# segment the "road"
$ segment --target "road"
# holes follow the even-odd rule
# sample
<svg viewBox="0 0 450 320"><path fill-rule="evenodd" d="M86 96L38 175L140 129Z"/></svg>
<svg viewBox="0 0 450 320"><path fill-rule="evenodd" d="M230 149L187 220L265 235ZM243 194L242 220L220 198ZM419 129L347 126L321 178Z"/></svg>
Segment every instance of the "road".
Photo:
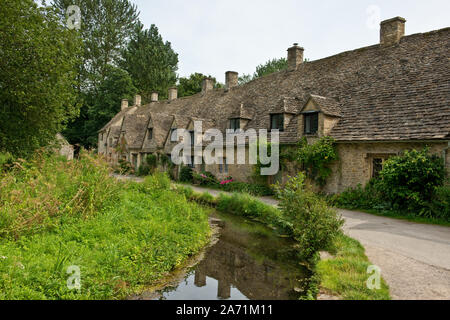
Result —
<svg viewBox="0 0 450 320"><path fill-rule="evenodd" d="M397 219L377 216L361 212L338 209L345 220L344 229L345 233L361 242L366 250L366 254L372 263L381 268L382 275L389 285L392 299L413 300L443 299L450 300L450 227L415 223ZM202 193L206 191L215 196L221 191L196 187L191 188ZM260 200L271 205L277 205L277 201L269 197L261 197Z"/></svg>

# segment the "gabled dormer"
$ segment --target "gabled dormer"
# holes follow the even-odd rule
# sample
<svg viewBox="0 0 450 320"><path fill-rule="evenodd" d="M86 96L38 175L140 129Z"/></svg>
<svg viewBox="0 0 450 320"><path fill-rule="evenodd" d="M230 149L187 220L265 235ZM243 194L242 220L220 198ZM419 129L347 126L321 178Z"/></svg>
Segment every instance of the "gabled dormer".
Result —
<svg viewBox="0 0 450 320"><path fill-rule="evenodd" d="M253 119L253 114L254 114L253 110L249 107L244 106L243 102L240 105L235 108L228 119L227 129L235 131L244 130L249 122Z"/></svg>
<svg viewBox="0 0 450 320"><path fill-rule="evenodd" d="M270 109L269 128L271 130L278 130L282 132L286 130L290 123L297 113L301 105L300 99L289 97L284 97L277 105Z"/></svg>
<svg viewBox="0 0 450 320"><path fill-rule="evenodd" d="M299 134L305 136L315 136L320 137L329 135L332 129L337 123L342 116L340 104L335 100L331 98L315 95L310 95L299 114L298 120Z"/></svg>

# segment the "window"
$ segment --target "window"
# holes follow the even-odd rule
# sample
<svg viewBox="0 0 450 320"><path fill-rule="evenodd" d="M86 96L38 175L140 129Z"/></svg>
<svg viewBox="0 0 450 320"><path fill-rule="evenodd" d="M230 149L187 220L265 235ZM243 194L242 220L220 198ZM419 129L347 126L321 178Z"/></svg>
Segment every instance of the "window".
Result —
<svg viewBox="0 0 450 320"><path fill-rule="evenodd" d="M272 114L271 117L271 130L276 130L283 131L284 129L284 114Z"/></svg>
<svg viewBox="0 0 450 320"><path fill-rule="evenodd" d="M219 172L222 173L228 173L228 164L226 158L223 158L222 164L219 164Z"/></svg>
<svg viewBox="0 0 450 320"><path fill-rule="evenodd" d="M170 131L170 141L172 142L176 142L178 141L177 128L172 128Z"/></svg>
<svg viewBox="0 0 450 320"><path fill-rule="evenodd" d="M307 134L316 134L318 130L318 114L316 111L315 113L305 114L304 115L304 133Z"/></svg>
<svg viewBox="0 0 450 320"><path fill-rule="evenodd" d="M190 164L189 162L188 167L193 169L194 167L195 169L194 161L194 159L195 161L194 156L190 156Z"/></svg>
<svg viewBox="0 0 450 320"><path fill-rule="evenodd" d="M148 137L147 135L148 139L148 140L152 140L153 138L153 128L148 128Z"/></svg>
<svg viewBox="0 0 450 320"><path fill-rule="evenodd" d="M109 145L112 146L113 141L111 137L109 140Z"/></svg>
<svg viewBox="0 0 450 320"><path fill-rule="evenodd" d="M101 133L101 137L100 140L103 141L104 137L103 133Z"/></svg>
<svg viewBox="0 0 450 320"><path fill-rule="evenodd" d="M230 119L230 125L229 129L234 130L232 131L236 131L240 129L240 119L238 118L233 118L235 119Z"/></svg>
<svg viewBox="0 0 450 320"><path fill-rule="evenodd" d="M379 176L380 172L383 168L383 159L379 158L373 158L372 165L372 178L376 178Z"/></svg>
<svg viewBox="0 0 450 320"><path fill-rule="evenodd" d="M194 131L189 131L191 141L191 145L193 146L195 141L194 139L195 135L194 136Z"/></svg>

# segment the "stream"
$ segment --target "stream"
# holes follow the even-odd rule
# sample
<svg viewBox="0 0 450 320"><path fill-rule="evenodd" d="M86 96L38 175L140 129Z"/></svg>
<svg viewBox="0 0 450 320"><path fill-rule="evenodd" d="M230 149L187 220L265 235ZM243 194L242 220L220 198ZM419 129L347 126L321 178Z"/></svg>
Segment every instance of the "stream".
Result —
<svg viewBox="0 0 450 320"><path fill-rule="evenodd" d="M307 285L310 273L304 266L300 265L295 253L293 240L279 235L273 230L257 222L240 217L215 212L212 217L219 220L220 232L218 241L207 249L202 260L188 271L184 279L174 286L166 288L158 292L159 300L294 300L300 299Z"/></svg>

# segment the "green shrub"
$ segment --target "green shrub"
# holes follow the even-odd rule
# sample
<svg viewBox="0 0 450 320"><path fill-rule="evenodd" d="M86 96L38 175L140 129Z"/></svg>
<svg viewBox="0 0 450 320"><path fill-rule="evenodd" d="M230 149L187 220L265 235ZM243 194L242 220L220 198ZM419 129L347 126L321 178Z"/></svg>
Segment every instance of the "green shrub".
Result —
<svg viewBox="0 0 450 320"><path fill-rule="evenodd" d="M381 187L385 192L386 198L391 201L394 209L401 209L416 210L423 207L426 202L430 201L433 193L436 187L442 186L445 178L445 169L443 159L435 155L430 155L427 147L421 151L412 150L410 151L405 151L402 155L389 158L385 163L380 173Z"/></svg>
<svg viewBox="0 0 450 320"><path fill-rule="evenodd" d="M290 178L284 187L277 186L276 189L280 200L279 204L284 218L292 224L294 238L299 242L300 256L308 261L317 257L317 253L321 250L331 250L334 239L341 233L341 228L344 222L342 218L338 216L337 212L332 208L328 207L326 201L311 191L305 188L305 175L301 173L296 177Z"/></svg>
<svg viewBox="0 0 450 320"><path fill-rule="evenodd" d="M380 189L380 180L373 179L363 188L360 183L356 188L350 188L346 190L340 194L334 195L329 198L329 203L334 206L341 207L349 209L390 209L391 206L389 202L385 200L384 194Z"/></svg>
<svg viewBox="0 0 450 320"><path fill-rule="evenodd" d="M297 160L304 169L307 177L315 181L320 185L325 185L326 179L330 176L332 172L329 166L330 163L338 159L338 155L336 150L335 141L333 138L325 136L321 138L313 144L308 144L306 138L303 138L299 143L299 147L297 156Z"/></svg>
<svg viewBox="0 0 450 320"><path fill-rule="evenodd" d="M196 184L206 186L217 186L219 182L218 181L216 177L210 172L203 172L199 173L193 172L193 183Z"/></svg>
<svg viewBox="0 0 450 320"><path fill-rule="evenodd" d="M121 159L119 159L118 164L119 162L119 166L116 171L116 172L120 174L130 174L134 173L134 171L131 165L128 161Z"/></svg>
<svg viewBox="0 0 450 320"><path fill-rule="evenodd" d="M447 184L446 186L436 187L428 207L428 213L431 217L444 220L450 222L450 188Z"/></svg>
<svg viewBox="0 0 450 320"><path fill-rule="evenodd" d="M193 180L193 169L187 166L182 166L180 170L179 179L182 182L192 182Z"/></svg>
<svg viewBox="0 0 450 320"><path fill-rule="evenodd" d="M13 156L9 153L8 152L4 153L0 152L0 174L11 169L15 160Z"/></svg>

